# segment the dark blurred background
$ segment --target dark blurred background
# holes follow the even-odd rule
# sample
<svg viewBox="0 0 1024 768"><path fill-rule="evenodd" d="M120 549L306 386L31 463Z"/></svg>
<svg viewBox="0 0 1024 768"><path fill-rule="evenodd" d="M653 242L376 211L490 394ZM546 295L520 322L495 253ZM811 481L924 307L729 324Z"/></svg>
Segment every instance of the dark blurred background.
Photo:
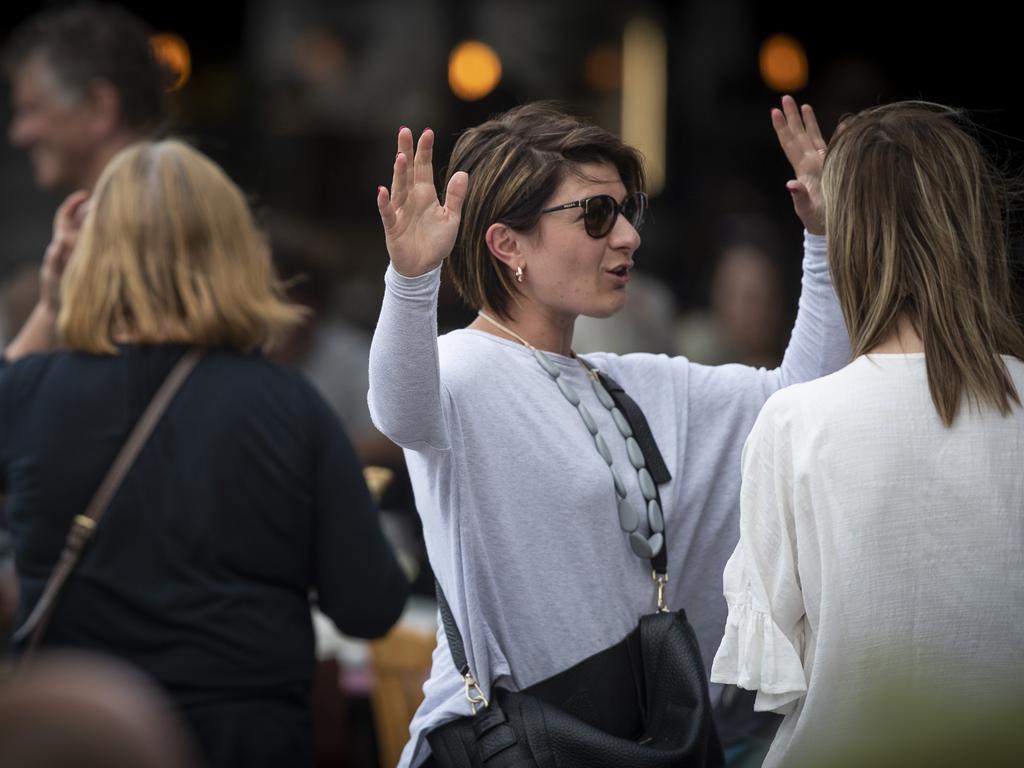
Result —
<svg viewBox="0 0 1024 768"><path fill-rule="evenodd" d="M661 146L640 143L661 178L637 267L665 282L679 314L707 304L718 254L749 231L782 272L787 307L797 289L800 227L783 186L790 173L775 140L767 114L784 90L815 106L827 133L843 113L898 98L923 98L970 109L993 148L1011 168L1021 163L1022 113L1017 83L1019 31L995 3L956 4L948 12L933 4L864 2L839 5L702 0L688 2L511 0L377 0L373 2L329 2L325 0L238 0L213 4L124 2L160 32L176 33L188 44L191 73L173 97L174 133L188 137L222 164L248 194L274 238L283 271L308 273L330 304L366 330L373 326L386 257L374 203L374 187L388 181L397 126L434 127L443 160L459 131L519 102L552 98L618 132L630 117ZM56 200L34 190L27 156L5 144L0 153L1 276L42 253ZM500 79L490 88L486 60L477 65L480 99L460 99L449 84L449 56L465 40L482 41L500 58ZM5 33L30 13L62 3L6 4L0 12ZM765 71L764 53L778 34L776 61L774 74ZM9 124L9 98L3 94L3 125ZM455 307L443 323L461 322Z"/></svg>
<svg viewBox="0 0 1024 768"><path fill-rule="evenodd" d="M342 419L364 463L388 467L396 477L381 501L386 526L422 597L423 669L416 668L394 749L400 749L433 642L432 582L400 453L372 428L366 406L368 347L381 298L387 257L375 204L376 185L389 183L398 126L435 129L439 175L459 132L521 102L550 98L616 132L641 149L650 163L652 207L624 312L601 323L579 319L574 348L680 353L700 362L775 366L782 356L799 290L802 230L784 186L791 174L771 127L769 111L785 92L814 106L827 136L845 113L897 99L925 99L967 109L979 125L979 136L1008 174L1021 176L1024 120L1018 85L1020 33L1003 5L974 2L950 6L871 1L836 5L705 0L674 2L587 0L377 0L368 3L315 0L222 0L216 3L122 2L152 26L181 72L173 93L171 133L187 138L220 163L245 191L270 237L280 272L292 281L293 298L314 308L314 320L297 332L277 357L302 368ZM325 619L318 622L318 766L394 764L383 735L377 748L367 696L384 688L369 675L367 650L335 636ZM11 337L35 301L36 273L59 199L34 187L28 153L0 141L0 342ZM36 12L68 3L7 3L0 7L0 37ZM473 315L444 290L438 316L442 330L465 324ZM11 123L9 84L2 82L0 124Z"/></svg>

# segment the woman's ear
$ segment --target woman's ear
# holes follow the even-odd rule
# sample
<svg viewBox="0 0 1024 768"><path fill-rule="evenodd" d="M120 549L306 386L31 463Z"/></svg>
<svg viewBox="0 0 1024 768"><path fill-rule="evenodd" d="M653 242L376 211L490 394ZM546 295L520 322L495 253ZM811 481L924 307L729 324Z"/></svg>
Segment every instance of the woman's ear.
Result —
<svg viewBox="0 0 1024 768"><path fill-rule="evenodd" d="M493 256L508 267L512 271L525 266L525 260L519 246L519 234L506 225L499 223L493 223L487 230L485 234L485 241Z"/></svg>

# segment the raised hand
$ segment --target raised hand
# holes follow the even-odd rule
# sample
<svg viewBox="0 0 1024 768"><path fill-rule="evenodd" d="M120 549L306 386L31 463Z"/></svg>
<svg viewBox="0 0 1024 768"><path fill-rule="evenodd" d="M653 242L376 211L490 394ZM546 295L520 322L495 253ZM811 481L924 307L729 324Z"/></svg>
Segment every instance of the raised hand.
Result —
<svg viewBox="0 0 1024 768"><path fill-rule="evenodd" d="M786 183L793 199L794 209L809 233L821 235L825 234L825 219L821 183L822 170L827 146L818 126L813 110L810 105L804 105L798 109L796 101L789 95L782 97L782 109L771 109L771 119L780 144L797 178Z"/></svg>
<svg viewBox="0 0 1024 768"><path fill-rule="evenodd" d="M52 240L46 251L40 271L40 295L36 306L15 337L2 352L6 361L15 361L26 355L53 350L58 344L56 324L60 306L60 286L62 277L76 245L88 208L89 193L81 190L70 194L57 210L54 219Z"/></svg>
<svg viewBox="0 0 1024 768"><path fill-rule="evenodd" d="M60 308L60 285L62 277L78 239L88 208L89 193L83 190L79 190L70 194L59 207L54 217L52 239L45 253L40 272L40 302L53 312Z"/></svg>
<svg viewBox="0 0 1024 768"><path fill-rule="evenodd" d="M387 247L394 269L406 277L419 276L433 269L447 257L453 248L458 231L462 205L468 185L468 175L462 171L454 173L447 186L445 206L440 205L433 179L432 156L434 134L429 128L422 133L414 157L412 132L403 126L398 133L398 152L395 160L391 190L381 186L377 192L377 203L384 229Z"/></svg>

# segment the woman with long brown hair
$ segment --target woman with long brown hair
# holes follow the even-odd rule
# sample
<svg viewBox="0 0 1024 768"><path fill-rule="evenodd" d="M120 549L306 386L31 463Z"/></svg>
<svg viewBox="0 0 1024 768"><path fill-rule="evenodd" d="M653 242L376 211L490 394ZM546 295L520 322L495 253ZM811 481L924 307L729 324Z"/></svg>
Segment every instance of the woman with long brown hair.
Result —
<svg viewBox="0 0 1024 768"><path fill-rule="evenodd" d="M911 101L870 109L848 119L827 151L823 176L830 271L850 334L853 362L835 374L781 391L768 400L747 441L743 459L740 540L723 577L729 613L726 635L716 657L711 679L758 691L755 708L787 714L764 765L787 765L815 739L849 730L857 705L883 685L937 685L958 707L967 705L962 695L985 694L1010 681L1024 682L1024 408L1024 336L1012 312L1007 250L1007 196L1003 183L959 112L945 107Z"/></svg>

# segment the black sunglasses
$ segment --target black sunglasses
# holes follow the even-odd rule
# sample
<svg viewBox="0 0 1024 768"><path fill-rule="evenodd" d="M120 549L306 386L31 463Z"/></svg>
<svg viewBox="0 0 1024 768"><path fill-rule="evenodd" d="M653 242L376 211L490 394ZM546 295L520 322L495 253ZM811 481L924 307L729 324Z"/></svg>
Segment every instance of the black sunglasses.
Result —
<svg viewBox="0 0 1024 768"><path fill-rule="evenodd" d="M635 192L626 196L621 204L609 195L599 195L567 203L542 210L541 214L565 210L578 207L583 209L583 220L586 233L593 238L598 239L605 237L612 229L620 212L637 231L643 226L648 200L644 192Z"/></svg>

